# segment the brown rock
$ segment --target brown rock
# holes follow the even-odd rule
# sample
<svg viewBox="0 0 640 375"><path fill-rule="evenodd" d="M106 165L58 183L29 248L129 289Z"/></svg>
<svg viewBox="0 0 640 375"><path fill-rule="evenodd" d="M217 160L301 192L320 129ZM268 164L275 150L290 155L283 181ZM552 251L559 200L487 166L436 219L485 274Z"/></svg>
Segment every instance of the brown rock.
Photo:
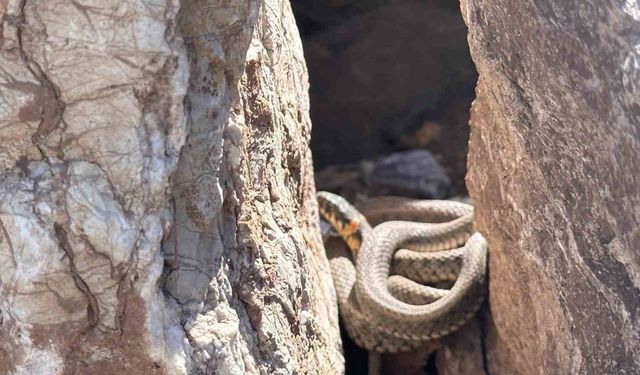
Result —
<svg viewBox="0 0 640 375"><path fill-rule="evenodd" d="M484 333L481 326L483 323L480 318L475 318L453 333L447 336L442 339L443 347L436 352L436 366L438 371L438 375L488 375L485 368L486 364L486 360L484 350ZM480 311L479 315L485 314Z"/></svg>
<svg viewBox="0 0 640 375"><path fill-rule="evenodd" d="M469 29L469 45L480 76L472 112L468 186L476 207L476 225L490 243L490 309L494 325L487 325L487 361L490 374L637 374L640 367L640 210L640 68L640 10L636 2L604 2L589 0L550 0L527 2L504 0L466 0L461 7Z"/></svg>

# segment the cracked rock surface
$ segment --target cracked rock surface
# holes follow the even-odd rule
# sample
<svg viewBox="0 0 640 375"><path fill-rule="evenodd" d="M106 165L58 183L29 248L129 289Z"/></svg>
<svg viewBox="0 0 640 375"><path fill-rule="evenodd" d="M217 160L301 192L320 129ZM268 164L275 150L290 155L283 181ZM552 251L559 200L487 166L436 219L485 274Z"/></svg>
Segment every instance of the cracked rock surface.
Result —
<svg viewBox="0 0 640 375"><path fill-rule="evenodd" d="M42 1L10 0L0 3L0 333L0 374L192 374L293 373L302 369L316 369L320 373L341 372L342 360L332 285L318 232L310 153L307 80L301 46L288 2L272 1L221 4L213 1L145 0Z"/></svg>
<svg viewBox="0 0 640 375"><path fill-rule="evenodd" d="M486 370L490 374L636 374L640 365L640 209L640 39L640 9L636 1L539 0L520 3L508 0L466 0L460 5L469 30L469 45L480 76L472 111L467 183L476 208L476 228L487 237L490 247L489 276L489 306L491 318L485 321Z"/></svg>

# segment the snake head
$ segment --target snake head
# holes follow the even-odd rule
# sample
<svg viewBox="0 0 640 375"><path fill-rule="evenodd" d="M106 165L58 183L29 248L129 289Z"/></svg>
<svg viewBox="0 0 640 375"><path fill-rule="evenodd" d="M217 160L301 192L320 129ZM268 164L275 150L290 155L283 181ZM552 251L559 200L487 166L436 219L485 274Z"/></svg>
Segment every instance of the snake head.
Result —
<svg viewBox="0 0 640 375"><path fill-rule="evenodd" d="M352 252L357 253L362 243L364 228L368 228L368 224L365 217L354 207L347 201L343 198L335 194L327 192L318 192L317 195L321 215L344 240Z"/></svg>

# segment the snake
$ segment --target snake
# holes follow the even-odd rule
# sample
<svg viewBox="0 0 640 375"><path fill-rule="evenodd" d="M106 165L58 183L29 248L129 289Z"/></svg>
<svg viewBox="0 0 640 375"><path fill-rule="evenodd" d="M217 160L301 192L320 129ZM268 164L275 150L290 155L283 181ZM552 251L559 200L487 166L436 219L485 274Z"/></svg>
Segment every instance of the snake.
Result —
<svg viewBox="0 0 640 375"><path fill-rule="evenodd" d="M473 206L460 202L444 200L419 200L400 197L380 197L368 200L356 208L341 196L328 192L317 192L317 200L321 218L326 221L337 236L325 236L325 247L337 296L339 311L346 331L356 344L374 353L406 351L417 348L451 333L461 327L475 315L485 299L488 247L486 239L473 228Z"/></svg>

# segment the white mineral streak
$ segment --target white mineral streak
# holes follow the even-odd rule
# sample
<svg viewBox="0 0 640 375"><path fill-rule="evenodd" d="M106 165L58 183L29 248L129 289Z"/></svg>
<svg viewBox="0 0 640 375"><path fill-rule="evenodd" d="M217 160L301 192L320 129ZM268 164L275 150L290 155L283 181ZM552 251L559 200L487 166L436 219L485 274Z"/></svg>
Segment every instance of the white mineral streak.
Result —
<svg viewBox="0 0 640 375"><path fill-rule="evenodd" d="M634 20L639 21L640 21L640 3L636 0L626 0L624 6L624 11L628 14L633 17Z"/></svg>
<svg viewBox="0 0 640 375"><path fill-rule="evenodd" d="M103 373L133 373L156 374L334 373L343 371L334 295L318 232L309 143L308 88L302 48L288 2L279 0L240 2L157 0L23 0L0 3L0 314L0 373L14 374Z"/></svg>
<svg viewBox="0 0 640 375"><path fill-rule="evenodd" d="M169 223L167 207L169 178L175 169L186 132L183 102L188 83L188 64L182 40L176 36L174 24L179 5L178 0L154 1L74 1L53 0L37 1L6 1L0 8L0 140L0 231L2 336L5 354L0 360L2 373L54 375L75 366L113 368L132 360L155 364L171 373L186 373L183 334L156 285L164 265L158 248ZM112 335L124 335L128 320L139 321L141 336L128 339L140 343L118 351L105 342ZM70 360L68 350L82 341L93 353L77 353L78 359ZM72 339L85 330L92 332L72 343Z"/></svg>
<svg viewBox="0 0 640 375"><path fill-rule="evenodd" d="M16 364L15 368L10 375L54 374L60 373L64 368L64 360L50 344L49 347L41 348L35 347L30 339L27 335L22 335L17 343L24 349L22 361L18 364Z"/></svg>

